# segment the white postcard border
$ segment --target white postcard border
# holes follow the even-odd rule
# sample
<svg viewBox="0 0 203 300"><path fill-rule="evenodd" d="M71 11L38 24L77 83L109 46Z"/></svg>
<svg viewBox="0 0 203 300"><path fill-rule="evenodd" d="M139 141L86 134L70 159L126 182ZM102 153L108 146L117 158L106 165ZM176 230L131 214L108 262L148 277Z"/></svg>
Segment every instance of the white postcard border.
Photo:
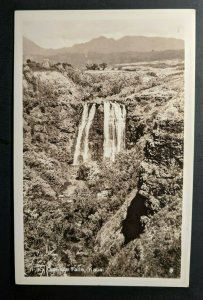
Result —
<svg viewBox="0 0 203 300"><path fill-rule="evenodd" d="M194 143L194 119L195 97L195 10L189 9L159 9L147 10L109 10L73 11L15 11L15 18L14 73L14 223L15 245L15 276L16 284L49 285L98 285L111 286L152 286L189 287L189 270L190 262L192 207L193 181L193 165ZM99 14L101 19L111 14L112 18L131 17L139 17L146 21L149 16L157 17L161 15L167 18L180 18L185 29L185 87L184 130L184 166L183 189L183 209L182 232L181 278L176 279L152 278L122 277L29 277L25 277L24 272L24 240L23 217L23 118L22 114L23 110L22 79L23 49L22 50L23 27L23 22L27 20L47 19L76 18L98 18Z"/></svg>

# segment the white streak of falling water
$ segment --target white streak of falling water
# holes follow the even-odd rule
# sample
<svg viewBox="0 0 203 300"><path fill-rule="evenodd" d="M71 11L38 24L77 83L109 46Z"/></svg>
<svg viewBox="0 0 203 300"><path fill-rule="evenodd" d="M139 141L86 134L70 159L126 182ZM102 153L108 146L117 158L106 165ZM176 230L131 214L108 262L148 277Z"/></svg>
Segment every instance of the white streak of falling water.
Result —
<svg viewBox="0 0 203 300"><path fill-rule="evenodd" d="M96 109L96 105L94 104L93 104L90 110L87 123L85 127L85 136L84 143L83 160L84 162L89 161L87 160L91 157L89 157L89 133L92 122L94 118Z"/></svg>
<svg viewBox="0 0 203 300"><path fill-rule="evenodd" d="M125 149L126 144L125 140L126 142L126 110L125 105L122 105L122 148Z"/></svg>
<svg viewBox="0 0 203 300"><path fill-rule="evenodd" d="M117 130L116 132L117 126L116 122L115 113L114 104L110 104L111 109L110 112L111 117L110 118L110 122L109 127L111 135L111 157L110 157L113 162L115 159L115 157L117 153L117 137L118 139Z"/></svg>
<svg viewBox="0 0 203 300"><path fill-rule="evenodd" d="M109 127L110 111L110 103L108 102L104 102L104 157L109 158L111 157L111 151L109 133Z"/></svg>
<svg viewBox="0 0 203 300"><path fill-rule="evenodd" d="M78 134L77 138L75 151L74 154L74 159L73 164L76 165L79 163L79 157L81 154L81 143L84 129L86 125L88 118L88 106L85 102L85 104L83 108L82 118L81 122L79 126Z"/></svg>
<svg viewBox="0 0 203 300"><path fill-rule="evenodd" d="M122 120L122 115L121 106L117 104L113 103L114 114L115 116L115 121L117 137L117 142L116 146L117 146L116 152L120 152L122 149L122 137L123 139L122 135L123 131L122 132L123 127Z"/></svg>
<svg viewBox="0 0 203 300"><path fill-rule="evenodd" d="M121 105L117 103L104 102L104 158L108 158L114 162L116 154L125 149L125 137L126 115L126 110L124 105Z"/></svg>

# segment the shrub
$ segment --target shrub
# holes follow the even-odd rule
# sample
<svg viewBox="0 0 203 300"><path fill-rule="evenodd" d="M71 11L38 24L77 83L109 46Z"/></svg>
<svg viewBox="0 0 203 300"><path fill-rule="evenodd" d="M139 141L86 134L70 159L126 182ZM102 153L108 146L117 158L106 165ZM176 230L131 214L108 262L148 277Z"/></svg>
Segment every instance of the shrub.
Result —
<svg viewBox="0 0 203 300"><path fill-rule="evenodd" d="M89 70L99 70L100 69L98 64L97 63L94 63L90 64L86 64L86 69Z"/></svg>
<svg viewBox="0 0 203 300"><path fill-rule="evenodd" d="M105 254L101 253L97 254L93 257L92 262L92 268L94 269L99 268L106 269L108 265L108 258Z"/></svg>

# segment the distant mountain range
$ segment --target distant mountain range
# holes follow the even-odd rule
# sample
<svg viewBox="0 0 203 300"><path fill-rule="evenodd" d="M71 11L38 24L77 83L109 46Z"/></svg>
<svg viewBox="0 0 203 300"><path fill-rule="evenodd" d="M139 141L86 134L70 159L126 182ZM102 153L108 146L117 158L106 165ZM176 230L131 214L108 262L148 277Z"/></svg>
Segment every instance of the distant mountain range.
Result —
<svg viewBox="0 0 203 300"><path fill-rule="evenodd" d="M183 56L184 42L183 40L174 38L152 37L136 36L126 36L116 40L112 38L107 38L102 36L84 43L76 44L71 47L67 47L58 49L50 49L42 48L32 41L25 37L23 39L23 51L24 59L29 57L39 61L43 60L44 58L48 58L52 61L59 62L61 61L68 62L74 65L79 66L83 65L88 62L100 62L104 61L108 63L114 63L133 62L133 58L135 61L146 60L153 60L155 59L165 52L164 59L169 54L169 59L173 56L178 57Z"/></svg>

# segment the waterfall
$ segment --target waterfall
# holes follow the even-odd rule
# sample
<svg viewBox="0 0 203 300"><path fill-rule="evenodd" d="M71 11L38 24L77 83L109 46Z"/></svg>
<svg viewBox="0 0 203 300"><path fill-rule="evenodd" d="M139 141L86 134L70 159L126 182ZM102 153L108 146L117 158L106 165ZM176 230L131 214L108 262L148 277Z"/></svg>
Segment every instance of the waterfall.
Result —
<svg viewBox="0 0 203 300"><path fill-rule="evenodd" d="M113 161L115 160L115 156L121 151L126 148L125 147L125 133L126 115L126 111L125 106L117 103L105 102L104 105L104 158L108 158Z"/></svg>
<svg viewBox="0 0 203 300"><path fill-rule="evenodd" d="M84 147L83 154L83 161L87 161L89 158L89 132L92 122L93 121L96 109L96 108L95 104L93 104L90 110L87 123L85 129Z"/></svg>
<svg viewBox="0 0 203 300"><path fill-rule="evenodd" d="M106 101L104 104L104 136L103 153L103 157L114 161L117 154L121 151L125 149L125 137L126 115L126 110L124 105L116 103ZM78 131L78 135L77 137L73 164L76 165L80 164L80 162L84 162L89 161L91 157L89 149L89 135L90 129L92 125L96 111L96 104L89 104L85 103L83 109L82 116Z"/></svg>
<svg viewBox="0 0 203 300"><path fill-rule="evenodd" d="M104 157L111 157L111 153L110 138L109 126L110 120L110 102L104 102Z"/></svg>
<svg viewBox="0 0 203 300"><path fill-rule="evenodd" d="M92 105L90 109L89 110L89 106L86 102L83 108L82 118L81 122L79 126L78 134L77 138L73 164L75 165L79 165L81 158L83 162L87 161L89 158L89 133L92 122L93 121L96 109L96 108L95 104Z"/></svg>

